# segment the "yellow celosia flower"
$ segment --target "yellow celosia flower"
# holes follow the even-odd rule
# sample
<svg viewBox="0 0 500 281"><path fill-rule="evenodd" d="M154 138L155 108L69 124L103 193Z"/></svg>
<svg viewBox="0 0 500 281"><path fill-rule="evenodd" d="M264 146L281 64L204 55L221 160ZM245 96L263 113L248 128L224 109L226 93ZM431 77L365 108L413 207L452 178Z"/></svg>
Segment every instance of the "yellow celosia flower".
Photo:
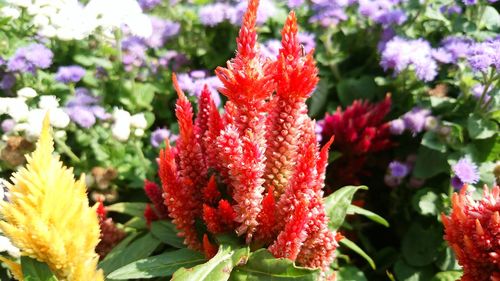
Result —
<svg viewBox="0 0 500 281"><path fill-rule="evenodd" d="M43 122L43 128L34 152L27 157L27 165L12 176L12 184L6 184L10 194L9 202L0 202L0 212L4 219L0 223L0 228L6 236L10 238L14 245L21 249L22 254L46 263L59 280L76 281L95 281L104 280L102 271L96 269L98 260L95 248L99 241L100 230L95 205L92 209L89 205L83 175L79 180L75 181L72 169L65 167L58 157L53 156L53 139L50 132L48 115Z"/></svg>

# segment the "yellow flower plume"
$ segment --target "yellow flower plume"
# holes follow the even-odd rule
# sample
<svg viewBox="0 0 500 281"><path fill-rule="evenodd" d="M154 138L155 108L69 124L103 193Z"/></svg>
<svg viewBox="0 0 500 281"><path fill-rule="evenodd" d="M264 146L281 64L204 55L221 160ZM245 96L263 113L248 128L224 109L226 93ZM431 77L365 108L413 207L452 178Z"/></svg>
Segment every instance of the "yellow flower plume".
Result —
<svg viewBox="0 0 500 281"><path fill-rule="evenodd" d="M9 239L20 249L22 254L46 263L60 281L95 281L104 280L102 271L96 269L98 260L95 248L99 241L100 230L96 210L97 205L90 207L86 193L86 188L83 175L79 180L75 181L72 168L65 167L58 157L53 156L54 146L49 126L48 113L43 122L43 128L34 152L27 157L27 165L12 175L12 184L6 184L10 194L9 202L0 202L0 213L4 219L0 223L0 228Z"/></svg>

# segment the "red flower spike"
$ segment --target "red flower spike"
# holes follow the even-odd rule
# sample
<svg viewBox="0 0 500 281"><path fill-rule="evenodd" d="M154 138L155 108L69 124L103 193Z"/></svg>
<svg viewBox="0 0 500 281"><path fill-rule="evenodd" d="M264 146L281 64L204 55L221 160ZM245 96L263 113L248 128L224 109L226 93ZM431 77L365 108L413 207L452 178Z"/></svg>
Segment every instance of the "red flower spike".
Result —
<svg viewBox="0 0 500 281"><path fill-rule="evenodd" d="M339 107L333 115L327 115L321 122L322 130L321 134L323 142L328 141L335 134L334 147L343 155L330 165L329 174L332 183L336 186L341 186L353 184L360 184L360 176L366 176L365 171L369 170L365 166L369 156L374 153L385 150L393 146L389 127L389 123L383 121L390 110L391 104L391 98L388 94L385 99L378 103L374 104L364 101L355 101L343 111Z"/></svg>
<svg viewBox="0 0 500 281"><path fill-rule="evenodd" d="M327 164L328 166L329 149L332 144L334 141L334 136L331 136L330 140L321 148L319 156L319 159L317 163L317 173L318 177L317 182L320 183L320 189L322 189L325 178L325 175Z"/></svg>
<svg viewBox="0 0 500 281"><path fill-rule="evenodd" d="M196 136L201 144L203 153L206 153L208 145L210 147L210 143L207 145L204 140L204 137L207 132L209 128L209 120L213 110L217 110L210 91L207 85L205 84L199 98L198 103L198 112L195 120Z"/></svg>
<svg viewBox="0 0 500 281"><path fill-rule="evenodd" d="M168 208L169 214L179 231L179 236L185 238L184 243L193 249L201 249L201 244L198 240L195 225L195 219L201 210L196 192L193 187L193 183L189 179L183 178L179 178L176 162L174 155L168 141L167 140L165 149L160 151L159 173L165 195L165 203Z"/></svg>
<svg viewBox="0 0 500 281"><path fill-rule="evenodd" d="M230 203L226 200L220 200L218 205L218 209L217 209L221 222L225 225L225 229L234 229L235 225L235 220L237 215Z"/></svg>
<svg viewBox="0 0 500 281"><path fill-rule="evenodd" d="M442 215L442 219L445 229L445 233L444 237L454 251L459 263L463 268L464 273L460 280L463 281L479 281L500 280L500 190L500 186L495 186L490 190L485 186L483 199L477 202L467 193L467 185L460 192L460 194L454 193L452 197L452 211L450 216Z"/></svg>
<svg viewBox="0 0 500 281"><path fill-rule="evenodd" d="M218 247L217 247L210 242L208 237L207 234L204 234L203 239L203 249L206 259L210 259L216 255L218 250Z"/></svg>
<svg viewBox="0 0 500 281"><path fill-rule="evenodd" d="M208 183L205 188L204 187L202 191L203 193L203 197L204 201L210 203L214 203L218 201L220 199L221 195L217 187L217 184L215 180L215 176L213 174L209 179Z"/></svg>
<svg viewBox="0 0 500 281"><path fill-rule="evenodd" d="M116 226L112 219L113 218L107 218L107 211L102 201L98 201L98 206L96 211L99 219L100 229L100 241L96 247L96 251L102 260L122 239L126 236L124 231Z"/></svg>
<svg viewBox="0 0 500 281"><path fill-rule="evenodd" d="M207 229L210 233L217 234L223 232L223 228L218 214L217 209L214 208L206 204L203 204L203 220L204 220L207 227Z"/></svg>
<svg viewBox="0 0 500 281"><path fill-rule="evenodd" d="M262 202L262 210L259 215L258 220L259 228L257 232L256 240L262 241L266 243L270 242L275 235L276 223L276 205L274 193L274 187L270 186L265 197Z"/></svg>
<svg viewBox="0 0 500 281"><path fill-rule="evenodd" d="M168 216L168 211L166 206L164 203L163 193L161 188L155 183L147 180L145 180L144 185L144 189L146 194L153 204L154 208L155 209L151 211L154 211L159 219L166 219Z"/></svg>
<svg viewBox="0 0 500 281"><path fill-rule="evenodd" d="M296 259L303 244L307 237L306 229L307 223L310 219L308 209L308 204L306 200L302 200L296 207L294 212L290 219L287 222L283 231L278 236L275 242L269 247L269 251L277 258L287 258L293 261Z"/></svg>
<svg viewBox="0 0 500 281"><path fill-rule="evenodd" d="M195 134L196 129L193 123L193 110L191 104L188 100L178 84L178 82L175 74L172 75L173 84L179 97L176 104L176 110L175 110L179 125L179 138L176 144L179 155L180 172L182 176L190 179L196 187L205 185L206 181L207 169L200 144L198 138Z"/></svg>
<svg viewBox="0 0 500 281"><path fill-rule="evenodd" d="M146 219L146 223L149 228L151 224L154 220L155 221L159 220L159 218L155 211L152 209L150 204L147 204L144 211L144 218Z"/></svg>

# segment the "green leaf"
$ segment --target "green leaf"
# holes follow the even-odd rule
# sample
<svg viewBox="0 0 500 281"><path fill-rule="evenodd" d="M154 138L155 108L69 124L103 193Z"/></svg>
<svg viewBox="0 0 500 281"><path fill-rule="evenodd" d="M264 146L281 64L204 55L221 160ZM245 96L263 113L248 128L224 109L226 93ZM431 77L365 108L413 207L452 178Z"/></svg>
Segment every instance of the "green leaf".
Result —
<svg viewBox="0 0 500 281"><path fill-rule="evenodd" d="M430 264L436 260L438 253L437 249L438 249L442 241L442 230L432 226L427 229L423 228L419 223L413 223L402 240L402 250L403 256L410 266L424 266Z"/></svg>
<svg viewBox="0 0 500 281"><path fill-rule="evenodd" d="M200 281L210 281L215 280L220 281L224 281L229 279L231 272L235 266L246 263L250 254L249 248L248 247L237 249L233 249L233 247L226 245L220 245L218 253L211 259L207 262L188 269L182 268L175 272L171 280L174 281L189 281L193 280Z"/></svg>
<svg viewBox="0 0 500 281"><path fill-rule="evenodd" d="M376 266L372 258L365 252L360 247L350 240L344 237L344 238L339 241L340 244L350 249L358 254L366 260L375 271L376 267Z"/></svg>
<svg viewBox="0 0 500 281"><path fill-rule="evenodd" d="M146 203L140 202L120 202L106 207L106 210L113 212L121 213L136 217L143 217L145 208L146 208Z"/></svg>
<svg viewBox="0 0 500 281"><path fill-rule="evenodd" d="M431 190L429 188L425 188L420 190L413 196L412 201L414 207L416 211L423 215L436 215L439 213L440 207L439 209L440 200L439 196Z"/></svg>
<svg viewBox="0 0 500 281"><path fill-rule="evenodd" d="M49 267L46 263L40 262L36 260L26 256L21 256L21 264L23 276L25 281L56 281L58 280L54 274L51 271Z"/></svg>
<svg viewBox="0 0 500 281"><path fill-rule="evenodd" d="M110 273L107 277L111 279L123 280L143 278L164 277L170 276L177 270L182 267L192 267L207 261L201 253L185 248L174 251L167 252L160 255L150 257L133 262Z"/></svg>
<svg viewBox="0 0 500 281"><path fill-rule="evenodd" d="M398 260L395 264L394 268L394 272L396 277L396 280L401 281L427 281L431 279L434 273L433 268L429 266L425 267L417 267L411 266L407 264L402 260Z"/></svg>
<svg viewBox="0 0 500 281"><path fill-rule="evenodd" d="M330 85L328 85L328 81L326 79L322 79L318 84L316 89L309 100L309 115L311 116L315 116L319 115L327 103Z"/></svg>
<svg viewBox="0 0 500 281"><path fill-rule="evenodd" d="M443 250L440 251L438 258L435 263L438 268L442 271L448 271L452 270L455 271L460 269L460 266L457 261L454 253L450 247L444 245Z"/></svg>
<svg viewBox="0 0 500 281"><path fill-rule="evenodd" d="M481 23L482 21L487 29L497 31L498 28L500 28L500 16L498 12L494 7L486 5L484 12L481 18Z"/></svg>
<svg viewBox="0 0 500 281"><path fill-rule="evenodd" d="M438 137L437 134L431 131L427 131L424 135L421 142L422 145L430 149L438 151L442 153L446 153L447 148L446 144L441 141Z"/></svg>
<svg viewBox="0 0 500 281"><path fill-rule="evenodd" d="M480 115L471 114L467 121L467 127L469 134L472 139L485 139L494 136L498 130L496 122L481 117Z"/></svg>
<svg viewBox="0 0 500 281"><path fill-rule="evenodd" d="M135 240L128 245L115 252L111 258L104 259L99 265L103 270L106 275L128 264L141 259L148 257L162 242L149 233Z"/></svg>
<svg viewBox="0 0 500 281"><path fill-rule="evenodd" d="M432 281L454 281L458 280L462 276L462 272L458 271L448 271L444 272L440 272L435 275L431 280Z"/></svg>
<svg viewBox="0 0 500 281"><path fill-rule="evenodd" d="M293 262L287 259L282 258L278 259L273 256L267 249L260 249L253 253L252 254L245 265L241 265L234 268L230 278L231 281L258 281L262 280L275 281L317 281L320 275L320 271L301 267L295 266Z"/></svg>
<svg viewBox="0 0 500 281"><path fill-rule="evenodd" d="M418 149L418 154L414 169L413 174L416 178L425 179L432 177L441 173L449 171L449 166L447 162L446 154L435 151L422 146Z"/></svg>
<svg viewBox="0 0 500 281"><path fill-rule="evenodd" d="M347 214L350 215L356 214L364 216L369 219L373 221L386 227L389 227L389 222L382 217L375 213L371 211L362 208L355 205L350 205L347 210Z"/></svg>
<svg viewBox="0 0 500 281"><path fill-rule="evenodd" d="M156 221L151 224L151 232L155 237L159 239L164 243L172 246L178 248L184 248L183 239L177 235L177 231L175 225L169 221Z"/></svg>
<svg viewBox="0 0 500 281"><path fill-rule="evenodd" d="M340 102L345 106L351 105L353 101L357 99L370 100L374 99L381 92L381 88L375 83L375 77L371 76L362 76L358 79L352 78L342 79L337 86L337 90Z"/></svg>
<svg viewBox="0 0 500 281"><path fill-rule="evenodd" d="M352 199L354 195L359 189L368 190L368 187L364 186L346 186L339 189L325 198L324 197L325 209L327 214L329 218L329 227L333 230L337 230L342 224L345 218L348 209L351 204Z"/></svg>
<svg viewBox="0 0 500 281"><path fill-rule="evenodd" d="M354 266L349 265L345 265L345 266L340 267L337 273L336 278L337 281L367 281L367 279L363 272L361 270Z"/></svg>

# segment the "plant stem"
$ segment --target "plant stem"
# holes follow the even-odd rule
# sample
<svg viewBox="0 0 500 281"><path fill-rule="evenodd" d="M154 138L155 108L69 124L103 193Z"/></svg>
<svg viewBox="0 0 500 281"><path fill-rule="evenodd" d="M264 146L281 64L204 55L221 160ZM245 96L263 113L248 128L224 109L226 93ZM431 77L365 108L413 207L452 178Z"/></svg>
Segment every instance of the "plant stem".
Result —
<svg viewBox="0 0 500 281"><path fill-rule="evenodd" d="M136 150L137 154L138 154L140 159L143 164L144 168L147 169L148 165L147 159L145 157L139 144L139 141L137 140L135 141L134 142L134 146Z"/></svg>
<svg viewBox="0 0 500 281"><path fill-rule="evenodd" d="M487 74L483 73L484 84L484 88L481 95L479 100L477 104L476 103L475 111L476 111L480 110L484 102L484 100L489 89L495 79L495 73L494 71L490 71L490 74L488 79Z"/></svg>
<svg viewBox="0 0 500 281"><path fill-rule="evenodd" d="M56 143L62 150L72 161L77 163L81 162L81 161L77 155L73 153L73 152L69 146L62 140L61 140L58 138L54 138L54 140Z"/></svg>

